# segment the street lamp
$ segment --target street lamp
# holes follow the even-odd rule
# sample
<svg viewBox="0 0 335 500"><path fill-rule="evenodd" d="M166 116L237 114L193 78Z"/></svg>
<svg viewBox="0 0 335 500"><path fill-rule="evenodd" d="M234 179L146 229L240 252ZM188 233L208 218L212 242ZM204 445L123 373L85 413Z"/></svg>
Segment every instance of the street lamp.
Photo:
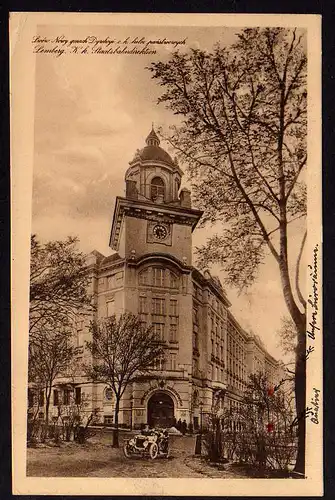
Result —
<svg viewBox="0 0 335 500"><path fill-rule="evenodd" d="M133 395L131 395L130 398L130 429L132 432L133 428Z"/></svg>
<svg viewBox="0 0 335 500"><path fill-rule="evenodd" d="M200 401L199 403L200 411L200 430L199 434L197 434L196 438L195 455L201 455L202 453L202 431L203 423L202 419L203 413L203 402Z"/></svg>

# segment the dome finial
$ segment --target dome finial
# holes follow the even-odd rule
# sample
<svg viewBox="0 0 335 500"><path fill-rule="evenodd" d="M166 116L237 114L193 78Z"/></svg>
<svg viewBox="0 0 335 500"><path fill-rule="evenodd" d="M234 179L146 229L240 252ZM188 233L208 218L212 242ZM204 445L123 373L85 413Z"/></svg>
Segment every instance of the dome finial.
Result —
<svg viewBox="0 0 335 500"><path fill-rule="evenodd" d="M154 122L152 122L152 129L146 139L146 144L149 146L159 146L160 142L160 141L154 129Z"/></svg>

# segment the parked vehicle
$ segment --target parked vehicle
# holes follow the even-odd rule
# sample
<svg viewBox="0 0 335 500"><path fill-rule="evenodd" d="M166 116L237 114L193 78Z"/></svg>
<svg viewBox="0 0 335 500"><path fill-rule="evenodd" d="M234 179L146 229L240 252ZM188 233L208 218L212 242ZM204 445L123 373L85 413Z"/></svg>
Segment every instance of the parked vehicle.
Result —
<svg viewBox="0 0 335 500"><path fill-rule="evenodd" d="M127 440L124 445L123 449L124 455L128 458L132 457L131 456L140 454L143 457L148 456L152 459L162 456L168 459L169 453L169 438L167 430L150 430L148 431L143 431L139 434Z"/></svg>

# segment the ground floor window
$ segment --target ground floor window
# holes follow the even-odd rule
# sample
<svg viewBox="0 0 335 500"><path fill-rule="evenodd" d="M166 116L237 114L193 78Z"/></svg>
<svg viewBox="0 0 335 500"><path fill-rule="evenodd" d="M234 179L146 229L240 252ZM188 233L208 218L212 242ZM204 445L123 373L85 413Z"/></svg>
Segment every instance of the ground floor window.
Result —
<svg viewBox="0 0 335 500"><path fill-rule="evenodd" d="M59 391L55 389L53 392L53 404L54 406L58 406L59 404Z"/></svg>
<svg viewBox="0 0 335 500"><path fill-rule="evenodd" d="M76 387L75 390L75 404L79 405L80 403L81 405L81 387Z"/></svg>
<svg viewBox="0 0 335 500"><path fill-rule="evenodd" d="M105 415L104 418L104 423L105 425L109 425L113 424L113 416L111 415Z"/></svg>

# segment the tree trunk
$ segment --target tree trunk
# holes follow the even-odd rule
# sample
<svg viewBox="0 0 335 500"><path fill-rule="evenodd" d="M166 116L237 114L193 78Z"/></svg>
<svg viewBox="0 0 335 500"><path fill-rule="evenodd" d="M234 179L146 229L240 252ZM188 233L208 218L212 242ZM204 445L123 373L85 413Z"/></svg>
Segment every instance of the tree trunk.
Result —
<svg viewBox="0 0 335 500"><path fill-rule="evenodd" d="M51 390L48 390L47 386L46 388L46 405L45 424L45 430L43 434L44 434L44 439L48 437L49 427L49 412L50 404Z"/></svg>
<svg viewBox="0 0 335 500"><path fill-rule="evenodd" d="M116 448L120 447L119 446L119 441L118 422L119 408L119 404L120 402L118 397L116 400L114 416L114 420L113 437L113 442L112 446Z"/></svg>
<svg viewBox="0 0 335 500"><path fill-rule="evenodd" d="M280 235L280 255L281 257L279 265L284 299L292 319L297 329L298 335L298 341L295 365L295 397L298 431L298 450L296 460L295 471L305 475L305 436L306 424L305 419L306 397L306 313L302 313L295 302L290 281L288 266L287 245L287 225L282 223ZM282 215L284 221L286 222L286 215Z"/></svg>

